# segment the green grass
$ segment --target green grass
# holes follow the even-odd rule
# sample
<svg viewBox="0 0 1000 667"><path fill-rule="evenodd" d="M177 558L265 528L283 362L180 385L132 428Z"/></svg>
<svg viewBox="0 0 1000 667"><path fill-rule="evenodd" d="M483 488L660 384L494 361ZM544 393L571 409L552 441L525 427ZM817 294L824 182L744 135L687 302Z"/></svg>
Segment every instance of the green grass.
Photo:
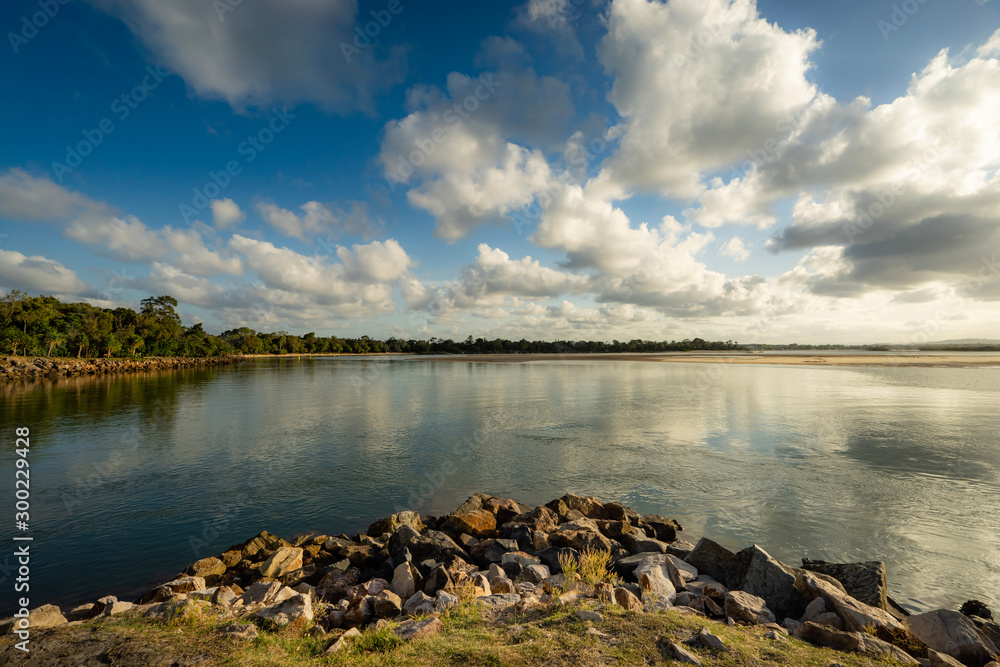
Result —
<svg viewBox="0 0 1000 667"><path fill-rule="evenodd" d="M599 609L605 620L595 624L582 621L574 614L578 606L537 610L515 615L511 610L494 618L471 600L465 599L441 616L445 628L436 635L408 642L397 639L391 628L366 631L345 650L327 656L325 649L340 632L321 638L310 637L305 627L278 628L258 623L259 638L248 642L222 636L216 628L234 621L203 609L167 623L125 618L97 621L33 636L33 649L43 648L48 638L97 652L104 645L118 666L148 666L151 651L160 659L168 656L184 664L194 659L206 667L221 665L240 667L297 667L308 665L455 667L468 664L574 667L621 664L672 665L667 647L670 641L679 642L705 627L721 638L731 649L730 653L691 648L706 665L731 667L744 666L826 667L834 661L849 667L867 667L887 664L855 654L846 654L815 647L791 638L778 641L763 638L765 629L736 627L671 611L653 614L626 612L613 605ZM12 637L0 638L0 661L15 665L24 664L12 649ZM593 600L587 600L587 608L600 607ZM589 633L595 627L602 635Z"/></svg>

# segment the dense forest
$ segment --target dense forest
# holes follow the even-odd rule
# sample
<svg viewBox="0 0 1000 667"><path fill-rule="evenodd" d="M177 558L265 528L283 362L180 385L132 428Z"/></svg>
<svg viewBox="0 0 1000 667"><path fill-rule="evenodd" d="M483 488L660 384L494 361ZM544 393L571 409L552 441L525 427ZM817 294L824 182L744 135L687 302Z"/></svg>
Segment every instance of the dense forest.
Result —
<svg viewBox="0 0 1000 667"><path fill-rule="evenodd" d="M711 342L699 339L665 342L634 340L626 342L580 341L517 341L468 337L465 341L442 339L419 340L325 337L309 333L299 336L282 331L266 333L243 327L227 331L217 336L204 331L201 323L186 328L176 312L177 300L169 296L150 297L142 300L139 312L126 308L104 309L85 303L64 303L51 296L32 297L15 290L5 294L0 301L0 354L65 357L120 357L165 356L204 357L230 354L381 353L440 354L505 353L597 353L744 349L735 342Z"/></svg>

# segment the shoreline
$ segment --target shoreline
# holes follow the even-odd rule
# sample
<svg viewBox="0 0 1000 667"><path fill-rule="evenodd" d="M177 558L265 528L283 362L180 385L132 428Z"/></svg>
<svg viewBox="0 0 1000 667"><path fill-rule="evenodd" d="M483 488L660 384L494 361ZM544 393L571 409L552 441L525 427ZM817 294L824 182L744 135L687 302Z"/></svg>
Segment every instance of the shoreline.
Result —
<svg viewBox="0 0 1000 667"><path fill-rule="evenodd" d="M659 515L641 515L623 504L570 494L534 508L509 498L477 493L449 514L437 518L406 510L378 520L353 537L305 532L283 539L265 531L218 554L199 559L169 580L151 588L133 602L106 595L95 602L62 608L49 604L22 611L36 647L50 640L64 649L92 650L97 632L115 633L116 628L143 626L148 632L167 631L185 646L196 628L216 646L222 661L245 640L298 637L311 641L314 658L352 649L366 637L392 637L389 650L405 654L411 641L415 651L449 651L427 640L467 630L479 633L532 622L552 628L553 619L569 616L588 626L587 635L604 637L616 617L633 630L654 622L686 633L699 624L716 632L727 627L747 634L725 636L733 643L747 642L754 653L766 642L836 651L866 659L916 665L940 652L982 664L1000 655L1000 629L986 604L968 600L960 612L941 609L913 615L889 598L884 562L834 563L802 559L801 568L784 564L755 544L735 552L703 536L695 545L685 540L681 524ZM643 638L677 661L689 654L718 665L718 639L676 638L663 647L661 638ZM0 621L0 635L18 635L19 615ZM965 630L965 643L952 642L944 628ZM7 638L0 640L0 658L14 656Z"/></svg>
<svg viewBox="0 0 1000 667"><path fill-rule="evenodd" d="M728 352L713 353L679 353L551 354L507 354L441 355L411 356L408 361L421 361L483 363L520 363L538 361L629 361L663 363L701 363L747 365L775 365L825 367L836 366L985 367L1000 366L1000 354L994 355L974 353L967 356L956 354L933 355L917 353L912 355L900 354L887 355L817 354L776 354L768 355L751 353L744 355Z"/></svg>
<svg viewBox="0 0 1000 667"><path fill-rule="evenodd" d="M9 382L24 380L54 380L66 377L94 376L156 371L188 368L221 366L238 364L246 359L242 354L214 357L150 357L138 359L112 358L85 359L56 357L0 357L0 378Z"/></svg>

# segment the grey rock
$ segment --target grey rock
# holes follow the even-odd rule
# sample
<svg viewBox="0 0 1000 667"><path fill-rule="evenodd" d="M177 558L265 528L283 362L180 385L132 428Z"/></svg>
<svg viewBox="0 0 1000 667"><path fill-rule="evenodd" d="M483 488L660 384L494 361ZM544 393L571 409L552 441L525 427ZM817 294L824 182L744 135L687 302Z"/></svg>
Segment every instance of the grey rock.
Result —
<svg viewBox="0 0 1000 667"><path fill-rule="evenodd" d="M249 641L256 638L259 634L257 629L253 624L231 623L217 629L222 634L237 639Z"/></svg>
<svg viewBox="0 0 1000 667"><path fill-rule="evenodd" d="M761 598L774 613L782 617L798 618L804 614L807 603L802 594L796 587L796 578L791 569L773 558L756 544L738 553L726 574L725 583L730 589L741 590Z"/></svg>
<svg viewBox="0 0 1000 667"><path fill-rule="evenodd" d="M313 619L311 600L309 596L299 594L267 607L256 612L255 616L269 620L280 626L285 626L295 622L307 623Z"/></svg>
<svg viewBox="0 0 1000 667"><path fill-rule="evenodd" d="M723 652L730 652L730 650L725 644L722 639L708 631L707 629L702 628L698 634L697 637L701 644L707 648Z"/></svg>
<svg viewBox="0 0 1000 667"><path fill-rule="evenodd" d="M701 538L684 560L694 566L700 573L708 575L732 589L726 579L727 572L734 562L736 554L708 538Z"/></svg>
<svg viewBox="0 0 1000 667"><path fill-rule="evenodd" d="M762 598L740 590L734 590L727 594L725 601L724 613L729 618L737 622L746 623L750 625L772 623L776 620L774 615Z"/></svg>
<svg viewBox="0 0 1000 667"><path fill-rule="evenodd" d="M588 610L581 609L576 611L576 616L583 621L594 622L596 623L603 622L604 619L602 615L596 612Z"/></svg>
<svg viewBox="0 0 1000 667"><path fill-rule="evenodd" d="M908 617L905 624L912 634L936 651L946 654L967 665L982 665L997 658L1000 653L996 645L965 616L958 612L947 610L936 610Z"/></svg>
<svg viewBox="0 0 1000 667"><path fill-rule="evenodd" d="M702 663L698 657L680 645L674 642L668 642L667 647L669 653L674 660L686 664L701 665Z"/></svg>
<svg viewBox="0 0 1000 667"><path fill-rule="evenodd" d="M430 618L418 621L407 621L396 628L395 634L402 639L407 640L411 640L429 636L438 632L444 627L442 621L436 617Z"/></svg>
<svg viewBox="0 0 1000 667"><path fill-rule="evenodd" d="M405 601L403 607L403 611L406 615L413 616L421 614L428 614L433 612L435 600L421 591L419 591Z"/></svg>
<svg viewBox="0 0 1000 667"><path fill-rule="evenodd" d="M821 560L802 559L802 569L809 571L825 574L834 578L840 582L850 596L870 606L888 611L886 569L884 562L876 561L853 563L832 563Z"/></svg>

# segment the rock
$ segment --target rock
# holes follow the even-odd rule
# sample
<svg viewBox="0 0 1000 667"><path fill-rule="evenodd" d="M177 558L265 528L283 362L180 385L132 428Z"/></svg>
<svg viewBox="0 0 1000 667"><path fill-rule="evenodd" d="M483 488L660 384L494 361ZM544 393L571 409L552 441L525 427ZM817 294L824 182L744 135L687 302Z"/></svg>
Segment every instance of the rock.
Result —
<svg viewBox="0 0 1000 667"><path fill-rule="evenodd" d="M580 556L580 552L574 549L568 548L549 547L549 548L539 551L535 555L542 563L549 567L550 571L554 573L562 573L562 568L559 561L560 555L564 558L572 558L578 561Z"/></svg>
<svg viewBox="0 0 1000 667"><path fill-rule="evenodd" d="M69 622L57 605L47 604L38 607L28 613L28 626L30 630L37 630L50 628L65 624ZM11 630L17 628L17 621L22 619L13 618L10 626Z"/></svg>
<svg viewBox="0 0 1000 667"><path fill-rule="evenodd" d="M727 572L734 563L736 554L708 538L701 538L684 560L696 568L700 573L708 575L730 588L734 588L726 579Z"/></svg>
<svg viewBox="0 0 1000 667"><path fill-rule="evenodd" d="M570 548L580 552L590 549L594 550L611 551L611 543L609 539L596 530L596 526L591 530L574 529L575 527L563 530L563 528L549 535L549 541L553 546Z"/></svg>
<svg viewBox="0 0 1000 667"><path fill-rule="evenodd" d="M643 605L639 598L626 588L620 587L614 588L614 595L616 603L627 611L633 611L637 612L643 610Z"/></svg>
<svg viewBox="0 0 1000 667"><path fill-rule="evenodd" d="M317 569L315 563L304 564L302 568L285 573L274 578L278 579L283 584L293 588L309 580L316 581Z"/></svg>
<svg viewBox="0 0 1000 667"><path fill-rule="evenodd" d="M822 597L818 597L808 603L808 604L804 613L801 619L802 622L811 621L821 614L825 613L827 610L825 601Z"/></svg>
<svg viewBox="0 0 1000 667"><path fill-rule="evenodd" d="M417 512L409 511L403 511L379 520L370 525L366 531L366 534L372 536L380 536L387 533L392 533L402 526L407 526L418 533L423 532L426 528Z"/></svg>
<svg viewBox="0 0 1000 667"><path fill-rule="evenodd" d="M176 579L156 587L144 594L140 599L140 604L144 604L169 600L174 595L181 593L188 593L197 590L201 590L206 588L206 583L204 578L197 576L184 576Z"/></svg>
<svg viewBox="0 0 1000 667"><path fill-rule="evenodd" d="M434 634L440 631L444 626L441 620L436 617L430 618L418 621L407 621L396 628L395 633L399 638L406 640L411 640L423 638Z"/></svg>
<svg viewBox="0 0 1000 667"><path fill-rule="evenodd" d="M889 660L902 665L921 665L918 661L898 647L881 640L865 633L855 633L858 637L861 643L860 652L870 657L883 661Z"/></svg>
<svg viewBox="0 0 1000 667"><path fill-rule="evenodd" d="M545 533L549 533L555 530L558 526L559 516L546 506L540 506L516 516L507 523L527 526L533 530Z"/></svg>
<svg viewBox="0 0 1000 667"><path fill-rule="evenodd" d="M516 540L500 538L498 539L487 539L474 546L470 552L470 554L477 563L484 568L493 563L501 563L504 555L508 552L517 552L520 548Z"/></svg>
<svg viewBox="0 0 1000 667"><path fill-rule="evenodd" d="M203 577L208 585L213 585L219 581L222 575L226 572L227 566L221 559L214 557L209 557L197 561L188 567L186 571L188 575Z"/></svg>
<svg viewBox="0 0 1000 667"><path fill-rule="evenodd" d="M811 620L818 625L824 626L839 630L844 630L843 620L835 613L831 612L824 612L816 616Z"/></svg>
<svg viewBox="0 0 1000 667"><path fill-rule="evenodd" d="M768 630L764 635L765 638L771 640L780 641L784 640L785 635L774 630Z"/></svg>
<svg viewBox="0 0 1000 667"><path fill-rule="evenodd" d="M299 594L272 605L258 611L254 616L271 621L280 626L284 626L294 623L306 624L313 619L313 614L310 596Z"/></svg>
<svg viewBox="0 0 1000 667"><path fill-rule="evenodd" d="M785 630L790 633L794 633L803 623L794 619L787 618L782 621L781 626Z"/></svg>
<svg viewBox="0 0 1000 667"><path fill-rule="evenodd" d="M133 603L124 601L117 601L105 605L101 613L101 616L112 616L121 614L131 610L137 606Z"/></svg>
<svg viewBox="0 0 1000 667"><path fill-rule="evenodd" d="M964 667L963 663L962 663L948 655L929 648L927 654L931 667Z"/></svg>
<svg viewBox="0 0 1000 667"><path fill-rule="evenodd" d="M596 519L606 519L613 518L608 512L603 504L594 497L586 496L579 496L572 494L568 494L547 504L550 509L556 509L556 507L563 507L567 508L562 514L568 515L569 510L575 510L587 518Z"/></svg>
<svg viewBox="0 0 1000 667"><path fill-rule="evenodd" d="M772 623L776 620L774 615L763 599L744 591L737 590L729 592L726 596L724 610L725 615L734 621L746 623L750 625Z"/></svg>
<svg viewBox="0 0 1000 667"><path fill-rule="evenodd" d="M346 648L356 639L361 636L362 633L356 628L351 628L328 646L325 653L329 654L338 652Z"/></svg>
<svg viewBox="0 0 1000 667"><path fill-rule="evenodd" d="M498 524L503 524L510 521L522 513L532 509L511 499L499 497L490 497L482 502L482 508L492 513L496 518Z"/></svg>
<svg viewBox="0 0 1000 667"><path fill-rule="evenodd" d="M518 582L525 582L535 584L540 584L551 576L548 566L537 564L527 566L523 569L517 579Z"/></svg>
<svg viewBox="0 0 1000 667"><path fill-rule="evenodd" d="M336 567L331 567L323 578L316 587L316 592L318 599L332 602L347 596L351 588L359 582L360 578L360 570L356 568L352 567L346 570L342 570Z"/></svg>
<svg viewBox="0 0 1000 667"><path fill-rule="evenodd" d="M296 586L292 587L292 590L300 594L307 595L312 600L316 600L316 593L315 595L316 588L309 584L305 583L301 583Z"/></svg>
<svg viewBox="0 0 1000 667"><path fill-rule="evenodd" d="M188 593L186 597L196 600L200 600L211 601L218 590L218 587L214 587Z"/></svg>
<svg viewBox="0 0 1000 667"><path fill-rule="evenodd" d="M698 576L698 571L691 565L673 556L665 555L664 562L670 575L671 581L677 590L683 590L689 582L694 581Z"/></svg>
<svg viewBox="0 0 1000 667"><path fill-rule="evenodd" d="M728 653L730 650L719 637L711 633L703 627L699 632L697 636L698 639L703 646L710 649Z"/></svg>
<svg viewBox="0 0 1000 667"><path fill-rule="evenodd" d="M984 621L980 630L996 645L1000 648L1000 625L991 621Z"/></svg>
<svg viewBox="0 0 1000 667"><path fill-rule="evenodd" d="M403 557L403 551L407 550L411 555L412 560L418 563L428 559L440 562L446 562L453 556L459 556L468 559L469 557L453 539L444 533L434 530L427 530L425 534L421 535L408 526L401 526L391 535L387 548L394 563L400 563L407 559Z"/></svg>
<svg viewBox="0 0 1000 667"><path fill-rule="evenodd" d="M239 598L244 605L257 604L271 604L278 601L276 599L279 593L284 587L280 582L272 581L258 581L251 585Z"/></svg>
<svg viewBox="0 0 1000 667"><path fill-rule="evenodd" d="M651 556L637 566L634 573L644 593L649 593L668 600L672 603L677 592L671 581L669 571L662 560Z"/></svg>
<svg viewBox="0 0 1000 667"><path fill-rule="evenodd" d="M285 541L266 531L263 531L256 536L242 545L241 552L244 558L250 558L257 555L257 553L263 549L272 550L276 549L282 546L289 546Z"/></svg>
<svg viewBox="0 0 1000 667"><path fill-rule="evenodd" d="M709 597L704 596L700 596L692 599L688 606L693 609L700 612L706 616L716 618L725 616L725 610Z"/></svg>
<svg viewBox="0 0 1000 667"><path fill-rule="evenodd" d="M813 572L821 573L832 577L840 582L850 596L868 605L879 609L888 610L887 593L886 570L884 562L876 561L843 564L826 562L821 560L802 559L802 569Z"/></svg>
<svg viewBox="0 0 1000 667"><path fill-rule="evenodd" d="M445 520L448 526L457 533L466 533L479 538L493 537L496 535L497 521L496 516L487 510L479 510L461 513L457 512L446 517Z"/></svg>
<svg viewBox="0 0 1000 667"><path fill-rule="evenodd" d="M95 609L96 605L92 603L87 603L73 607L70 611L65 614L66 619L70 622L90 619L97 615L98 611Z"/></svg>
<svg viewBox="0 0 1000 667"><path fill-rule="evenodd" d="M636 528L632 526L630 522L626 520L596 520L595 522L600 532L607 537L614 540L620 540L624 536L636 533Z"/></svg>
<svg viewBox="0 0 1000 667"><path fill-rule="evenodd" d="M862 644L858 634L840 631L808 621L804 623L794 632L793 636L813 644L845 652L853 652L860 651Z"/></svg>
<svg viewBox="0 0 1000 667"><path fill-rule="evenodd" d="M500 610L508 608L520 602L521 598L519 594L494 594L492 595L480 597L475 599L476 604L488 607L496 610Z"/></svg>
<svg viewBox="0 0 1000 667"><path fill-rule="evenodd" d="M369 622L374 616L374 598L371 596L364 596L355 600L345 612L343 618L343 624L350 626L363 626Z"/></svg>
<svg viewBox="0 0 1000 667"><path fill-rule="evenodd" d="M454 583L446 568L442 565L438 565L433 569L423 581L423 591L429 595L434 595L437 591L442 589L449 590L454 590Z"/></svg>
<svg viewBox="0 0 1000 667"><path fill-rule="evenodd" d="M659 515L645 515L639 520L639 525L651 529L655 538L663 542L669 543L675 541L676 537L676 533L684 530L678 522Z"/></svg>
<svg viewBox="0 0 1000 667"><path fill-rule="evenodd" d="M695 547L695 545L685 540L676 540L668 544L667 553L682 559L686 559L687 557Z"/></svg>
<svg viewBox="0 0 1000 667"><path fill-rule="evenodd" d="M442 590L437 593L434 607L436 612L443 612L459 604L459 599L457 596Z"/></svg>
<svg viewBox="0 0 1000 667"><path fill-rule="evenodd" d="M782 617L800 618L804 613L807 603L802 594L796 587L796 578L791 569L770 556L767 552L754 545L739 552L727 572L725 580L729 588L746 592L761 598L774 613Z"/></svg>
<svg viewBox="0 0 1000 667"><path fill-rule="evenodd" d="M409 562L403 562L394 569L392 581L390 585L391 590L403 600L408 599L415 593L421 578L416 568Z"/></svg>
<svg viewBox="0 0 1000 667"><path fill-rule="evenodd" d="M515 584L510 579L505 576L499 576L489 581L492 593L501 594L516 593Z"/></svg>
<svg viewBox="0 0 1000 667"><path fill-rule="evenodd" d="M993 617L992 612L986 604L978 600L973 599L965 602L960 609L960 613L967 616L974 616L986 620L992 620Z"/></svg>
<svg viewBox="0 0 1000 667"><path fill-rule="evenodd" d="M257 629L253 624L231 623L226 625L219 627L218 631L225 636L247 641L255 639L259 634Z"/></svg>
<svg viewBox="0 0 1000 667"><path fill-rule="evenodd" d="M911 633L934 650L955 658L966 665L977 667L997 658L1000 653L996 645L965 616L959 612L947 610L936 610L908 617L905 624Z"/></svg>
<svg viewBox="0 0 1000 667"><path fill-rule="evenodd" d="M678 662L686 664L701 665L702 663L699 658L685 648L674 642L668 642L667 647L668 651L672 658Z"/></svg>
<svg viewBox="0 0 1000 667"><path fill-rule="evenodd" d="M402 601L400 597L390 590L383 590L374 597L374 612L377 617L382 618L386 618L398 616L401 612L402 608Z"/></svg>
<svg viewBox="0 0 1000 667"><path fill-rule="evenodd" d="M503 554L500 561L503 564L507 564L515 561L523 567L527 567L533 565L542 565L542 560L536 556L520 551L510 551Z"/></svg>
<svg viewBox="0 0 1000 667"><path fill-rule="evenodd" d="M470 582L473 589L473 595L477 597L492 595L491 586L486 576L480 573L471 578Z"/></svg>
<svg viewBox="0 0 1000 667"><path fill-rule="evenodd" d="M602 615L596 612L588 610L581 609L576 611L576 616L583 621L599 623L599 622L603 622L604 619Z"/></svg>
<svg viewBox="0 0 1000 667"><path fill-rule="evenodd" d="M405 601L403 608L403 612L409 616L414 616L422 614L429 614L433 612L434 606L434 599L427 595L423 591L419 591Z"/></svg>
<svg viewBox="0 0 1000 667"><path fill-rule="evenodd" d="M821 574L800 571L801 575L796 579L796 584L808 601L822 596L827 610L836 613L843 621L845 630L862 633L867 625L894 631L902 631L905 627L889 613L864 604L847 595L832 584L820 578ZM794 617L801 617L800 613Z"/></svg>

